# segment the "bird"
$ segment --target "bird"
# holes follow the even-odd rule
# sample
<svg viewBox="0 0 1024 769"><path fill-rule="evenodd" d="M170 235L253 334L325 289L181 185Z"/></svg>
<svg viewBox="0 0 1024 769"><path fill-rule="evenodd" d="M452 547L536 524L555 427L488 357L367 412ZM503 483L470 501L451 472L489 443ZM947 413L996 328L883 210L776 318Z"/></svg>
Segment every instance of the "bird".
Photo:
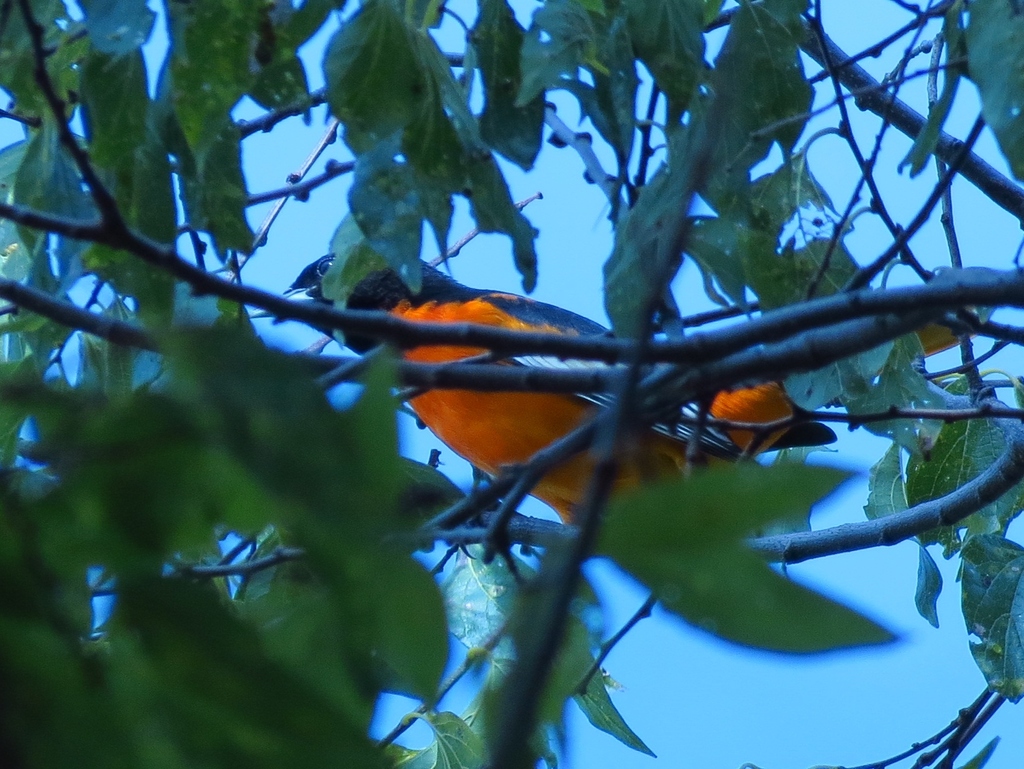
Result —
<svg viewBox="0 0 1024 769"><path fill-rule="evenodd" d="M420 421L456 454L493 477L505 467L526 462L531 456L589 419L608 402L605 395L522 392L479 392L467 390L439 389L416 394L408 403ZM405 320L429 323L474 323L506 329L583 336L603 336L611 333L602 325L563 308L518 295L469 287L423 262L421 291L414 294L392 269L379 269L368 274L355 286L346 303L349 309L384 311ZM696 432L691 419L673 424L656 424L629 437L612 492L687 471L689 441ZM714 462L739 459L746 453L793 447L826 445L837 440L833 430L818 422L800 422L765 438L750 430L722 430L706 425L698 432L699 454ZM716 419L767 424L793 415L795 408L780 384L772 382L717 393L707 411ZM551 507L563 522L572 524L576 509L583 498L593 470L593 459L583 452L554 467L539 480L530 493ZM469 347L433 344L403 351L406 361L444 363L472 357L486 351ZM305 267L288 290L325 302L320 285L334 258L329 254ZM508 365L604 365L579 362L564 362L544 356L523 356L510 359ZM363 354L377 345L374 340L347 334L346 347ZM685 406L693 417L693 406Z"/></svg>

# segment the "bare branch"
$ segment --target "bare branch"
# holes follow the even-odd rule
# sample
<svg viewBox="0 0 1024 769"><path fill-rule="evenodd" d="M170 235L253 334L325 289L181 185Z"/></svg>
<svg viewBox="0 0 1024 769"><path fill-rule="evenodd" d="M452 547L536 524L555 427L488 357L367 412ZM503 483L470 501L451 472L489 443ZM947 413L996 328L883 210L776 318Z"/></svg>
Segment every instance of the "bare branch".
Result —
<svg viewBox="0 0 1024 769"><path fill-rule="evenodd" d="M837 62L838 77L844 86L857 94L856 103L861 108L887 118L894 127L911 138L916 138L925 125L925 118L901 100L892 98L869 73L857 64L848 63L851 57L835 44L828 36L824 36L824 49L814 34L807 34L801 45L802 49L819 64L824 66L826 50L832 61ZM974 185L993 202L1008 212L1024 224L1024 190L971 151L964 157L959 173ZM950 165L954 164L963 146L962 142L941 131L934 154Z"/></svg>
<svg viewBox="0 0 1024 769"><path fill-rule="evenodd" d="M116 344L150 350L157 349L154 340L141 328L132 324L94 313L67 302L60 301L40 291L28 287L14 281L0 278L0 296L16 306L47 318L63 326L82 331Z"/></svg>
<svg viewBox="0 0 1024 769"><path fill-rule="evenodd" d="M608 174L603 167L592 147L592 140L589 134L575 132L559 118L552 106L548 105L545 110L545 123L551 128L558 145L570 147L579 154L585 166L587 179L600 187L610 203L614 203L618 194L619 186L615 176Z"/></svg>
<svg viewBox="0 0 1024 769"><path fill-rule="evenodd" d="M325 167L324 172L303 181L289 184L281 188L251 195L246 202L247 207L290 197L303 202L311 191L344 174L351 172L355 166L354 162L347 162L329 161Z"/></svg>
<svg viewBox="0 0 1024 769"><path fill-rule="evenodd" d="M182 576L189 576L205 579L233 576L248 576L284 563L301 559L305 556L305 551L300 548L283 546L274 549L271 553L265 556L236 563L222 563L206 565L200 564L175 566L175 574Z"/></svg>

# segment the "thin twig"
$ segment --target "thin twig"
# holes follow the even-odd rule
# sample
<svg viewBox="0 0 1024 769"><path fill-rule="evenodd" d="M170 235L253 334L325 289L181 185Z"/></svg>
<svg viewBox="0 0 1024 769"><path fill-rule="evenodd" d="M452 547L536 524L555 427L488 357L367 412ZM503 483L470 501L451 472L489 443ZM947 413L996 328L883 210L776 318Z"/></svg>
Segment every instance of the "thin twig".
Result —
<svg viewBox="0 0 1024 769"><path fill-rule="evenodd" d="M481 233L480 228L473 228L462 237L443 254L433 258L427 263L432 267L437 267L448 260L458 255L462 249L471 241ZM538 192L514 204L515 208L521 211L530 203L543 198L542 192Z"/></svg>
<svg viewBox="0 0 1024 769"><path fill-rule="evenodd" d="M300 182L290 183L281 188L251 195L246 200L246 206L252 206L276 200L280 200L290 197L300 201L306 200L311 191L344 174L351 172L355 166L353 161L341 162L332 160L327 162L324 172Z"/></svg>
<svg viewBox="0 0 1024 769"><path fill-rule="evenodd" d="M317 144L301 165L298 170L289 175L286 180L290 184L295 184L302 180L316 161L329 145L336 141L340 121L336 118L331 118L323 135ZM265 244L269 230L280 213L288 199L287 196L279 198L255 233L252 250L253 253ZM239 269L251 258L251 254L240 260Z"/></svg>
<svg viewBox="0 0 1024 769"><path fill-rule="evenodd" d="M592 665L583 677L580 683L576 688L577 693L582 694L586 691L591 679L601 668L607 657L614 648L625 636L634 627L642 620L651 616L652 609L657 602L657 597L652 593L621 628L601 645L599 652Z"/></svg>
<svg viewBox="0 0 1024 769"><path fill-rule="evenodd" d="M301 559L305 556L305 552L302 548L281 546L276 548L267 555L262 557L235 563L222 563L207 565L202 564L184 565L175 565L174 569L176 574L204 579L233 576L248 576L284 563Z"/></svg>

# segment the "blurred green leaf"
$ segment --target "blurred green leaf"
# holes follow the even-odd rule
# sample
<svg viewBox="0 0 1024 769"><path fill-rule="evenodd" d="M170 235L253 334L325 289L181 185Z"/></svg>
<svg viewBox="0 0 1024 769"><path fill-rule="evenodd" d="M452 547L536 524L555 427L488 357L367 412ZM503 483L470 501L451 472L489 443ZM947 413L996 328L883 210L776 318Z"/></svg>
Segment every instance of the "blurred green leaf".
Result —
<svg viewBox="0 0 1024 769"><path fill-rule="evenodd" d="M31 39L28 34L20 8L12 4L10 13L5 13L5 21L0 27L0 87L12 95L19 112L30 116L41 117L49 111L44 96L38 89L34 76L35 60ZM57 19L65 20L65 9L61 0L38 0L31 5L33 17L43 30L45 46L52 50L58 41L68 48L66 31L55 23ZM57 55L48 60L48 72L61 78L65 74L64 69L68 62L63 56Z"/></svg>
<svg viewBox="0 0 1024 769"><path fill-rule="evenodd" d="M152 714L141 723L172 742L190 764L205 763L220 755L220 760L256 767L280 766L295 761L310 767L335 767L340 755L361 766L380 766L381 759L364 734L364 725L305 678L267 655L254 631L231 614L208 587L155 577L148 579L119 579L119 604L110 630L120 697L125 705Z"/></svg>
<svg viewBox="0 0 1024 769"><path fill-rule="evenodd" d="M484 83L485 107L480 119L481 137L494 149L524 169L531 167L541 147L541 128L544 115L544 96L538 93L521 105L515 102L523 80L520 61L520 54L524 39L524 31L517 21L506 0L483 0L478 20L471 33L471 37Z"/></svg>
<svg viewBox="0 0 1024 769"><path fill-rule="evenodd" d="M174 298L174 282L167 273L138 259L131 254L102 245L94 244L83 253L83 264L90 272L94 272L104 280L110 281L117 291L135 298L138 302L139 317L165 322L171 315Z"/></svg>
<svg viewBox="0 0 1024 769"><path fill-rule="evenodd" d="M31 265L31 254L20 238L17 224L5 219L0 221L0 275L11 280L22 280L27 276ZM0 201L8 204L14 202L14 182L19 168L25 155L28 145L28 141L18 141L0 150Z"/></svg>
<svg viewBox="0 0 1024 769"><path fill-rule="evenodd" d="M803 653L892 641L893 636L874 622L776 573L743 545L747 533L774 520L798 516L836 486L846 475L833 469L798 464L765 468L755 465L741 465L643 488L617 496L611 503L598 550L652 589L667 608L697 627L739 644L779 651Z"/></svg>
<svg viewBox="0 0 1024 769"><path fill-rule="evenodd" d="M135 51L124 55L116 56L95 52L91 53L82 64L82 94L84 105L83 117L89 142L91 158L102 167L117 170L131 167L137 147L142 144L145 137L148 100L146 66L141 52Z"/></svg>
<svg viewBox="0 0 1024 769"><path fill-rule="evenodd" d="M93 47L101 53L118 56L135 51L145 43L151 32L155 18L154 12L148 8L145 0L82 0L82 8L85 13L85 22Z"/></svg>
<svg viewBox="0 0 1024 769"><path fill-rule="evenodd" d="M968 632L979 640L971 642L972 653L990 688L1013 702L1019 701L1024 694L1024 596L1021 578L1024 571L1024 548L996 534L979 534L969 538L962 548L962 608Z"/></svg>
<svg viewBox="0 0 1024 769"><path fill-rule="evenodd" d="M57 126L52 121L46 120L42 129L36 132L30 141L15 178L14 191L14 202L40 212L87 222L93 221L96 217L95 207L82 186L74 163L61 144ZM19 227L20 239L31 248L41 237L40 232L24 227Z"/></svg>
<svg viewBox="0 0 1024 769"><path fill-rule="evenodd" d="M980 92L982 113L986 123L993 131L1015 177L1024 179L1024 122L1020 119L1024 106L1024 19L1012 5L998 0L979 0L971 4L966 36L969 74Z"/></svg>
<svg viewBox="0 0 1024 769"><path fill-rule="evenodd" d="M960 767L958 769L983 769L994 752L1000 741L1000 737L996 736L989 741L974 757Z"/></svg>
<svg viewBox="0 0 1024 769"><path fill-rule="evenodd" d="M221 0L220 2L176 3L168 6L171 41L170 71L173 82L171 100L186 141L197 158L207 156L211 149L223 141L225 128L230 122L229 113L249 87L254 75L250 64L259 16L258 6L243 0Z"/></svg>

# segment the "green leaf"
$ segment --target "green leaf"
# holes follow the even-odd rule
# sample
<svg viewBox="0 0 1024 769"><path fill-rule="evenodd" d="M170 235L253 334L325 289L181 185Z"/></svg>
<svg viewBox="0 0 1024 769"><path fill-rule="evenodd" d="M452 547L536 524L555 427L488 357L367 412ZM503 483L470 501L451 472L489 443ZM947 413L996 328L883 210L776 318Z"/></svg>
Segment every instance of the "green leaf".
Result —
<svg viewBox="0 0 1024 769"><path fill-rule="evenodd" d="M1024 694L1024 588L1020 581L1024 570L1024 548L996 534L980 534L969 538L962 548L962 608L968 632L979 640L971 642L971 651L990 688L1014 702L1019 701Z"/></svg>
<svg viewBox="0 0 1024 769"><path fill-rule="evenodd" d="M145 139L148 98L145 61L139 51L115 57L100 53L91 53L82 65L82 94L85 108L83 115L92 159L102 167L113 169L131 168L136 149Z"/></svg>
<svg viewBox="0 0 1024 769"><path fill-rule="evenodd" d="M916 505L951 493L976 477L995 463L1005 449L1005 439L999 427L989 420L965 420L944 425L930 453L925 456L912 456L907 466L907 496L909 505ZM1010 521L1018 515L1021 509L1024 490L1017 487L956 525L955 530L966 529L972 534L1003 532ZM948 536L950 531L947 535L947 558L955 551L956 539ZM926 544L936 540L937 531L920 537Z"/></svg>
<svg viewBox="0 0 1024 769"><path fill-rule="evenodd" d="M139 49L149 37L156 15L148 8L145 0L83 0L81 5L85 15L85 22L93 47L101 53L119 56Z"/></svg>
<svg viewBox="0 0 1024 769"><path fill-rule="evenodd" d="M626 165L631 154L636 130L636 97L639 81L637 76L633 45L628 24L624 16L620 13L612 21L602 42L598 54L600 66L592 65L590 71L594 86L578 80L561 81L558 85L576 96L585 115L590 119L601 135L615 150L619 166L618 181L625 179ZM612 201L613 216L617 215L617 197Z"/></svg>
<svg viewBox="0 0 1024 769"><path fill-rule="evenodd" d="M943 89L936 102L930 106L927 121L915 139L912 148L896 169L901 172L906 165L910 165L910 173L912 177L917 176L923 169L928 159L935 149L943 125L951 109L961 77L967 74L967 68L963 61L967 54L962 23L962 9L958 3L946 12L943 29L944 38L947 46L946 66L943 72Z"/></svg>
<svg viewBox="0 0 1024 769"><path fill-rule="evenodd" d="M574 81L579 67L585 63L597 61L598 41L596 29L587 10L576 0L552 0L536 11L521 47L521 80L515 104L522 106L532 103L548 88L558 87L563 81Z"/></svg>
<svg viewBox="0 0 1024 769"><path fill-rule="evenodd" d="M480 647L505 625L514 608L517 587L514 575L509 570L503 559L497 558L488 563L482 562L480 548L470 548L470 554L459 552L441 586L445 601L450 632L468 648ZM511 660L514 655L509 639L502 639L492 653L493 658ZM517 566L524 569L525 563L517 562Z"/></svg>
<svg viewBox="0 0 1024 769"><path fill-rule="evenodd" d="M446 476L436 469L426 464L403 458L402 464L403 472L406 482L400 502L400 509L403 516L414 520L425 521L431 516L440 512L465 497L465 493Z"/></svg>
<svg viewBox="0 0 1024 769"><path fill-rule="evenodd" d="M420 101L428 92L427 78L418 64L412 47L411 34L394 5L386 0L371 0L333 36L326 50L323 66L327 86L326 95L332 112L345 125L345 140L356 153L365 152L380 142L390 138L409 124L420 107Z"/></svg>
<svg viewBox="0 0 1024 769"><path fill-rule="evenodd" d="M754 464L709 471L686 479L645 487L614 498L598 550L652 589L668 609L690 623L724 639L748 646L795 653L805 653L891 641L894 636L874 622L776 573L743 544L750 531L779 519L798 516L846 476L829 468L795 465L763 468Z"/></svg>
<svg viewBox="0 0 1024 769"><path fill-rule="evenodd" d="M31 255L29 250L20 239L17 225L5 219L0 221L0 275L10 280L22 280L28 275L31 265ZM14 202L14 181L27 149L28 141L18 141L0 150L0 201L8 204Z"/></svg>
<svg viewBox="0 0 1024 769"><path fill-rule="evenodd" d="M409 164L396 159L398 146L391 142L383 142L371 151L361 154L356 162L354 179L348 196L351 212L369 247L382 256L388 264L413 292L418 292L421 286L422 270L420 261L422 222L434 208L422 198L424 194L431 195L429 189L421 190L414 170ZM442 231L436 233L439 247L443 251L446 243L449 221L442 222Z"/></svg>
<svg viewBox="0 0 1024 769"><path fill-rule="evenodd" d="M711 103L694 110L697 123L704 123L708 135L715 136L708 189L711 205L719 210L729 207L732 197L749 185L749 168L764 158L773 142L777 142L786 158L802 132L811 102L811 90L803 71L798 50L803 32L798 16L779 19L765 6L744 2L732 20L727 38L716 60L710 85L714 97Z"/></svg>
<svg viewBox="0 0 1024 769"><path fill-rule="evenodd" d="M483 0L479 17L471 35L484 85L485 105L480 120L480 135L491 147L524 169L531 167L540 149L542 136L541 129L544 116L544 98L539 93L520 106L515 101L523 80L520 63L520 52L523 45L524 31L517 21L506 0Z"/></svg>
<svg viewBox="0 0 1024 769"><path fill-rule="evenodd" d="M467 723L450 711L422 716L434 731L435 740L426 748L419 751L404 751L394 765L403 769L482 769L486 764L486 751L482 738L472 730Z"/></svg>
<svg viewBox="0 0 1024 769"><path fill-rule="evenodd" d="M980 750L978 754L958 769L983 769L994 752L1000 741L1000 737L996 736Z"/></svg>
<svg viewBox="0 0 1024 769"><path fill-rule="evenodd" d="M233 248L248 253L252 248L254 237L246 219L247 192L241 166L240 131L232 121L225 121L216 135L208 135L199 151L194 154L186 147L179 145L173 148L178 164L183 202L187 221L195 229L209 232L213 238L216 251ZM213 130L208 125L207 134Z"/></svg>
<svg viewBox="0 0 1024 769"><path fill-rule="evenodd" d="M678 133L669 138L669 166L662 168L642 190L636 204L620 216L612 254L604 265L605 307L617 334L625 337L634 336L644 328L648 319L642 317L675 274L680 263L683 237L687 230L686 212L682 207L695 191L694 185L699 181L700 170L696 165L700 160L701 151L685 146Z"/></svg>
<svg viewBox="0 0 1024 769"><path fill-rule="evenodd" d="M817 281L816 296L831 295L841 290L856 271L856 264L841 242L830 251L828 240L813 240L797 248L789 242L780 250L744 250L743 255L743 267L750 287L757 294L763 308L774 308L805 300L812 282Z"/></svg>
<svg viewBox="0 0 1024 769"><path fill-rule="evenodd" d="M482 232L503 232L512 240L513 254L516 267L522 277L523 289L529 294L536 286L537 260L534 241L538 233L520 211L514 207L506 182L493 158L480 158L470 167L470 181L472 192L470 199L471 210L478 227Z"/></svg>
<svg viewBox="0 0 1024 769"><path fill-rule="evenodd" d="M111 282L116 290L126 296L134 297L138 302L139 317L157 322L165 322L170 318L173 307L175 281L164 271L143 262L131 254L102 245L94 244L85 251L82 258L83 263L88 270Z"/></svg>
<svg viewBox="0 0 1024 769"><path fill-rule="evenodd" d="M894 340L889 354L877 377L860 377L847 382L840 399L851 415L884 412L891 408L941 408L943 404L941 397L918 369L917 363L924 354L920 341L914 334ZM920 455L926 453L936 440L942 425L935 421L899 419L898 420L868 422L865 426L871 433L891 438L913 454Z"/></svg>
<svg viewBox="0 0 1024 769"><path fill-rule="evenodd" d="M5 13L3 22L0 26L0 87L12 95L19 113L39 117L50 113L44 96L38 87L34 77L35 59L31 38L28 33L19 6L10 5L10 13ZM35 20L43 30L45 48L56 53L48 59L47 68L51 76L61 81L66 74L67 59L60 54L68 52L57 49L77 48L68 41L69 33L55 23L58 18L64 17L65 9L61 0L39 0L32 3L31 9Z"/></svg>
<svg viewBox="0 0 1024 769"><path fill-rule="evenodd" d="M823 239L818 231L823 225L814 224L815 229L808 231L808 223L819 217L831 226L832 217L838 218L831 198L812 173L808 160L806 146L786 160L778 169L755 180L751 190L751 219L761 229L776 234L780 240L784 235L783 228L792 222L796 231L787 237L797 238L804 244Z"/></svg>
<svg viewBox="0 0 1024 769"><path fill-rule="evenodd" d="M435 696L448 655L448 649L443 602L436 584L430 574L405 551L393 548L378 554L372 564L360 563L358 558L352 558L347 567L347 589L366 591L356 602L346 596L341 601L355 604L359 610L372 612L363 620L370 623L373 640L371 652L376 663L375 675L385 689L415 696L425 701Z"/></svg>
<svg viewBox="0 0 1024 769"><path fill-rule="evenodd" d="M915 599L915 604L919 614L935 628L939 628L939 621L937 611L937 601L941 592L943 583L941 574L934 560L923 545L919 548L919 561Z"/></svg>
<svg viewBox="0 0 1024 769"><path fill-rule="evenodd" d="M344 305L357 284L365 277L376 270L386 269L388 265L384 258L368 245L365 237L350 212L340 223L332 239L331 249L334 259L322 282L322 290L324 297Z"/></svg>
<svg viewBox="0 0 1024 769"><path fill-rule="evenodd" d="M773 252L775 245L775 238L768 234L745 226L741 223L725 217L710 218L702 217L693 221L687 245L687 254L692 258L706 278L713 278L730 300L742 306L747 304L747 280L745 275L743 254L748 251Z"/></svg>
<svg viewBox="0 0 1024 769"><path fill-rule="evenodd" d="M83 189L74 163L61 144L57 126L49 119L30 141L15 178L14 193L14 202L41 212L82 221L93 221L96 216L95 208L90 197ZM31 247L40 239L40 232L21 227L19 231L22 241Z"/></svg>
<svg viewBox="0 0 1024 769"><path fill-rule="evenodd" d="M866 517L872 520L904 511L908 507L906 490L901 461L901 448L894 443L887 450L881 459L869 470L868 489L868 497L864 509Z"/></svg>
<svg viewBox="0 0 1024 769"><path fill-rule="evenodd" d="M892 343L886 343L876 348L829 365L815 371L790 375L784 382L787 393L799 407L809 410L814 410L842 397L844 393L854 389L863 390L868 387L867 383L876 377L890 354Z"/></svg>
<svg viewBox="0 0 1024 769"><path fill-rule="evenodd" d="M177 3L169 6L171 40L170 70L173 82L171 100L185 138L193 153L201 157L223 141L225 128L230 122L230 112L250 86L254 76L250 65L259 14L257 5L241 0L224 0L223 2Z"/></svg>
<svg viewBox="0 0 1024 769"><path fill-rule="evenodd" d="M329 766L340 754L360 766L378 766L383 763L365 735L362 720L328 697L306 677L266 655L254 630L235 617L210 588L157 577L129 579L118 578L118 608L110 629L115 668L113 678L119 696L157 717L156 737L172 744L194 765L222 760L254 767L280 766L296 760L307 766Z"/></svg>
<svg viewBox="0 0 1024 769"><path fill-rule="evenodd" d="M596 728L614 737L628 747L652 757L657 757L642 740L626 723L612 702L607 689L604 675L599 671L590 678L585 693L576 695L573 699L592 725Z"/></svg>
<svg viewBox="0 0 1024 769"><path fill-rule="evenodd" d="M622 6L628 20L629 32L637 57L652 74L657 85L669 100L669 123L674 123L687 107L696 86L699 75L704 66L703 3L699 0L625 0Z"/></svg>
<svg viewBox="0 0 1024 769"><path fill-rule="evenodd" d="M253 58L258 70L249 93L260 105L268 109L273 109L291 106L307 97L308 85L304 69L295 52L321 27L335 6L333 0L308 0L297 10L291 3L274 3L261 6L256 27L257 38Z"/></svg>
<svg viewBox="0 0 1024 769"><path fill-rule="evenodd" d="M966 36L969 74L980 91L982 115L994 133L1015 177L1024 179L1024 122L1021 117L1024 106L1024 19L1011 4L998 0L981 0L971 4Z"/></svg>

